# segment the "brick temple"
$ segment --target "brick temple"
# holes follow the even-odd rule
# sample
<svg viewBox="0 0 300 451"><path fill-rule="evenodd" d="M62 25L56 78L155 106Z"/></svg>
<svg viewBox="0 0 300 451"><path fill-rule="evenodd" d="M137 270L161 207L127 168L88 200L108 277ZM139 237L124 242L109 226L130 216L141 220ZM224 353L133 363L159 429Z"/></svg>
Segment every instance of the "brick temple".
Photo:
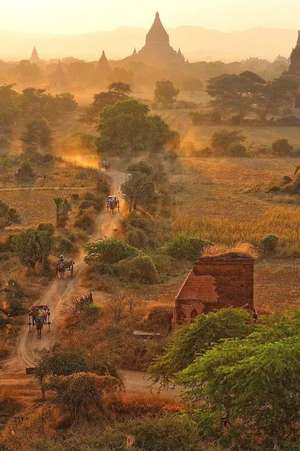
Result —
<svg viewBox="0 0 300 451"><path fill-rule="evenodd" d="M216 311L228 307L241 307L254 312L254 258L246 254L233 252L214 256L208 256L200 257L187 277L182 286L176 298L175 303L173 322L175 326L184 324L188 324L198 315Z"/></svg>

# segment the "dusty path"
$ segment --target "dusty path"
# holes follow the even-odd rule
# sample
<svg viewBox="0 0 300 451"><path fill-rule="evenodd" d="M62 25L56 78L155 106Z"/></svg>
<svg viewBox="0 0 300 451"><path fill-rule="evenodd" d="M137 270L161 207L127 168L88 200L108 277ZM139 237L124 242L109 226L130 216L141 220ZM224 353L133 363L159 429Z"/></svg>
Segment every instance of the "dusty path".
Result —
<svg viewBox="0 0 300 451"><path fill-rule="evenodd" d="M84 252L82 251L76 259L75 272L75 277L62 280L54 280L49 286L46 292L39 301L40 304L46 304L50 307L51 313L51 330L46 326L43 331L43 335L41 340L37 339L35 329L30 330L26 324L20 335L15 354L10 358L2 368L0 375L0 389L10 391L13 396L21 400L25 403L36 399L39 395L39 389L37 383L33 377L25 376L26 367L34 367L39 356L42 350L48 350L54 345L56 336L56 331L60 326L60 322L64 312L69 308L69 303L72 298L78 291L78 287L80 283L80 276L85 266L84 259ZM125 386L128 391L138 393L152 392L153 390L158 391L158 387L153 388L148 379L146 374L140 372L122 371ZM91 239L97 239L112 236L113 232L118 226L120 220L119 215L112 216L110 213L104 212L99 215L96 226L96 232ZM120 196L120 186L124 182L126 175L117 171L111 171L107 174L112 178L112 192ZM163 390L160 395L174 398L177 394L172 390Z"/></svg>

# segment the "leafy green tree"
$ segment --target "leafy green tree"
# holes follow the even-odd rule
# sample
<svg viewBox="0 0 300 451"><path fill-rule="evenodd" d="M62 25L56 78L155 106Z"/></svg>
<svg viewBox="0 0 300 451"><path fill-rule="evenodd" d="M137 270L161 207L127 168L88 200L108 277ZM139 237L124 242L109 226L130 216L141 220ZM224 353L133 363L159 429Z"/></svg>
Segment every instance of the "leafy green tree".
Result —
<svg viewBox="0 0 300 451"><path fill-rule="evenodd" d="M185 235L182 234L176 237L172 240L167 243L165 247L166 252L171 256L178 259L182 259L182 258L193 261L197 260L200 256L202 252L210 243L209 243L198 238Z"/></svg>
<svg viewBox="0 0 300 451"><path fill-rule="evenodd" d="M142 151L157 152L174 139L176 136L162 120L157 116L149 116L149 107L135 100L127 100L116 104L110 107L105 108L100 115L100 120L98 128L99 136L97 144L100 151L104 151L116 155L134 155Z"/></svg>
<svg viewBox="0 0 300 451"><path fill-rule="evenodd" d="M63 93L55 96L55 102L58 113L62 115L66 115L72 113L76 111L78 107L78 105L73 95L69 93Z"/></svg>
<svg viewBox="0 0 300 451"><path fill-rule="evenodd" d="M179 90L175 88L172 82L168 80L164 80L162 81L157 81L156 84L154 96L154 99L157 104L161 104L163 106L168 106L173 105L179 93Z"/></svg>
<svg viewBox="0 0 300 451"><path fill-rule="evenodd" d="M248 336L253 330L255 326L250 322L250 316L245 310L233 309L228 308L214 313L198 316L191 325L181 328L171 337L164 354L160 357L151 365L150 370L155 380L160 381L164 384L171 382L179 371L185 369L188 365L192 364L199 355L203 355L217 343L227 338L240 338Z"/></svg>
<svg viewBox="0 0 300 451"><path fill-rule="evenodd" d="M236 339L228 340L215 346L200 357L178 375L177 382L184 385L193 402L201 402L201 408L211 413L218 413L226 419L226 423L232 430L237 429L235 443L228 443L229 447L240 445L243 439L249 449L257 449L257 442L264 449L270 449L279 448L284 442L294 440L297 435L297 425L300 420L300 347L299 332L286 320L284 329L277 330L269 326L269 335L266 326L262 333L255 333L244 339ZM220 426L220 433L225 435L224 424ZM299 313L297 322L299 327Z"/></svg>
<svg viewBox="0 0 300 451"><path fill-rule="evenodd" d="M9 148L11 144L13 132L13 122L9 116L10 115L8 115L4 113L0 113L0 152L3 151L7 151Z"/></svg>
<svg viewBox="0 0 300 451"><path fill-rule="evenodd" d="M0 88L0 117L8 121L11 126L16 120L20 113L20 94L12 88L15 85L2 85Z"/></svg>
<svg viewBox="0 0 300 451"><path fill-rule="evenodd" d="M86 262L91 265L98 264L107 264L111 265L120 261L127 258L136 256L138 252L135 248L129 245L125 242L120 240L112 239L107 239L89 243L86 247L87 251Z"/></svg>
<svg viewBox="0 0 300 451"><path fill-rule="evenodd" d="M37 119L27 124L27 125L21 139L23 143L23 147L25 152L29 152L40 151L44 152L49 150L51 148L52 138L52 133L47 123L44 119Z"/></svg>
<svg viewBox="0 0 300 451"><path fill-rule="evenodd" d="M48 269L48 258L50 254L52 247L52 235L46 230L41 230L29 229L19 234L13 238L13 243L14 249L20 260L23 265L28 267L34 269L38 262L42 264L44 269Z"/></svg>
<svg viewBox="0 0 300 451"><path fill-rule="evenodd" d="M134 173L129 176L127 181L122 184L121 188L122 192L125 196L129 206L129 211L131 212L139 207L147 209L151 209L154 205L157 199L157 195L155 189L155 185L152 178L142 173Z"/></svg>

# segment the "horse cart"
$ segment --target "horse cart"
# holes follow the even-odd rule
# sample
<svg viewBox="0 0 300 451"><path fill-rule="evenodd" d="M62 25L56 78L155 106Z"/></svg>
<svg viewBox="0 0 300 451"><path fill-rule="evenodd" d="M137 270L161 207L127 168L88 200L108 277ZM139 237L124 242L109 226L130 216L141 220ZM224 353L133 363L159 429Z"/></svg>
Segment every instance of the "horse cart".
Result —
<svg viewBox="0 0 300 451"><path fill-rule="evenodd" d="M120 204L119 200L117 196L108 196L106 202L106 207L107 211L109 211L113 216L113 213L114 215L116 208L119 213L120 209Z"/></svg>
<svg viewBox="0 0 300 451"><path fill-rule="evenodd" d="M49 305L36 305L32 306L28 313L28 320L29 330L30 328L35 326L36 328L37 334L37 338L41 339L43 327L47 324L50 331L50 324L51 326L50 317L50 310L48 306Z"/></svg>
<svg viewBox="0 0 300 451"><path fill-rule="evenodd" d="M74 264L75 264L73 260L65 260L63 256L60 256L60 257L57 263L56 270L56 274L59 280L60 279L64 279L65 277L66 272L69 272L71 277L73 277L74 273Z"/></svg>

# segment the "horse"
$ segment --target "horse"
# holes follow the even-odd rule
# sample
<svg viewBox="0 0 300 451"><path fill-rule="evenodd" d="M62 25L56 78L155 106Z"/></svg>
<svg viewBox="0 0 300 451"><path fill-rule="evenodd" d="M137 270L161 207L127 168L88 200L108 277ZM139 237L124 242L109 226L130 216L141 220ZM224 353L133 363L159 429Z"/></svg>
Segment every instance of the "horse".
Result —
<svg viewBox="0 0 300 451"><path fill-rule="evenodd" d="M61 260L57 263L56 272L57 276L59 279L63 279L66 271L69 271L71 276L72 277L73 277L74 271L74 264L75 264L73 260Z"/></svg>
<svg viewBox="0 0 300 451"><path fill-rule="evenodd" d="M108 211L110 211L112 215L113 215L116 208L117 208L119 213L120 209L120 205L119 200L116 196L108 196L106 203L107 212Z"/></svg>
<svg viewBox="0 0 300 451"><path fill-rule="evenodd" d="M42 331L44 324L48 324L50 329L50 310L48 306L46 305L42 305L38 306L33 306L30 310L28 314L29 316L29 330L31 326L35 326L37 331L37 339L41 339L42 335Z"/></svg>

